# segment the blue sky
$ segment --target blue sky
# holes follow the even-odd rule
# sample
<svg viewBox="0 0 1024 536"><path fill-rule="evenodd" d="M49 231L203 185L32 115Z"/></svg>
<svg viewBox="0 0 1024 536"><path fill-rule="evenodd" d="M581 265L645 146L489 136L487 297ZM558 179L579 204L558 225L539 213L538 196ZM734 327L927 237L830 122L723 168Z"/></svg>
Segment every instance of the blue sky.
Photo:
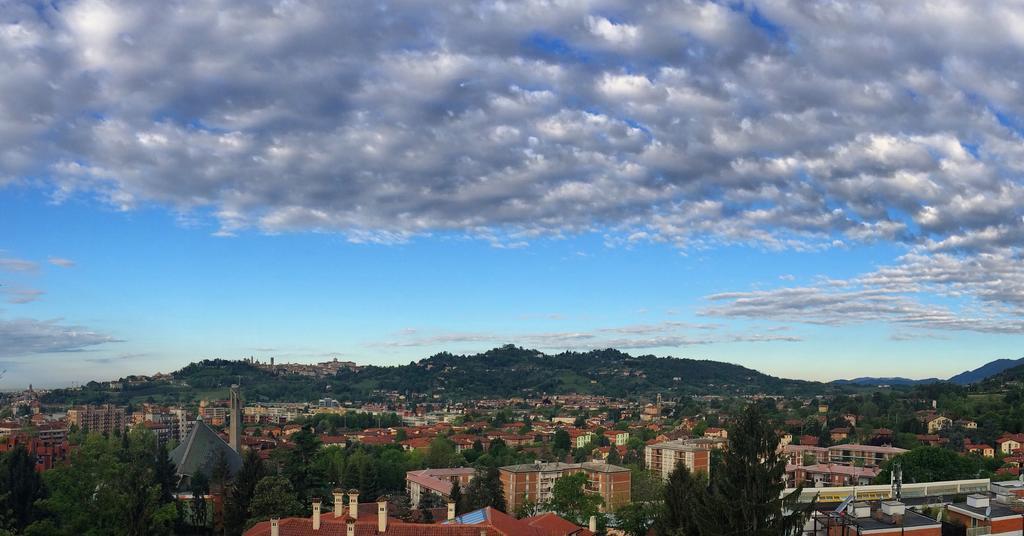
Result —
<svg viewBox="0 0 1024 536"><path fill-rule="evenodd" d="M915 4L773 1L663 3L640 9L630 1L598 0L569 3L478 1L431 7L384 0L341 6L300 2L212 0L182 8L109 0L73 0L51 4L12 2L0 17L0 156L0 369L8 370L0 386L53 385L174 369L201 357L266 357L309 362L336 356L364 363L403 363L439 351L474 352L509 342L550 351L615 346L629 352L726 360L783 376L818 379L871 375L946 376L1000 357L1017 357L1024 328L1024 234L1023 43L1012 2Z"/></svg>
<svg viewBox="0 0 1024 536"><path fill-rule="evenodd" d="M213 237L210 223L183 224L159 208L120 212L85 201L55 205L37 192L13 189L0 197L3 228L20 230L4 241L4 254L38 263L36 270L4 274L6 282L46 291L32 303L4 306L4 313L82 325L117 340L71 351L4 358L7 388L30 382L43 386L172 370L198 358L251 356L309 363L337 357L362 363L404 363L444 350L471 352L510 342L556 351L567 348L585 349L616 337L600 330L682 323L689 325L664 331L700 341L710 338L719 342L650 347L643 332L632 337L640 347L626 351L730 361L783 376L824 379L864 374L947 375L1000 356L1013 356L1018 337L962 334L946 339L892 340L898 330L883 322L839 327L701 316L705 295L732 290L767 289L815 280L821 276L848 277L869 270L899 254L892 247L878 246L826 252L773 252L743 245L685 254L670 246L645 244L627 248L608 246L600 235L589 234L561 239L542 239L520 248L497 248L484 241L452 236L420 238L401 245L353 244L327 233L266 234L248 231L234 237ZM747 334L790 337L795 340L732 342L729 337ZM560 334L591 335L595 338L561 343ZM71 260L75 266L61 267L46 263L51 256Z"/></svg>

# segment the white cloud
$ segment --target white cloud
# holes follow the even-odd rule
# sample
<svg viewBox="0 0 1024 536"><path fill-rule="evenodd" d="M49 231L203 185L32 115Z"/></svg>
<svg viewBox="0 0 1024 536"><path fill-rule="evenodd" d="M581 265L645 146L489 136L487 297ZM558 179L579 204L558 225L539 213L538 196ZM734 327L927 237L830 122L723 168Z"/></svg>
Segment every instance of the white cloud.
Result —
<svg viewBox="0 0 1024 536"><path fill-rule="evenodd" d="M76 266L76 263L72 260L64 258L58 257L49 257L48 262L53 265L64 268L70 268Z"/></svg>
<svg viewBox="0 0 1024 536"><path fill-rule="evenodd" d="M37 354L80 351L106 343L119 341L113 337L78 326L61 324L59 320L14 319L10 320L0 319L0 357L16 357Z"/></svg>
<svg viewBox="0 0 1024 536"><path fill-rule="evenodd" d="M754 0L734 7L706 0L642 5L622 0L591 2L457 2L436 6L355 2L342 9L327 3L215 0L181 9L172 4L74 0L57 7L7 4L0 20L0 187L45 187L57 201L93 196L123 211L157 202L182 217L211 214L217 236L302 231L341 232L349 241L393 244L444 233L483 239L499 247L520 247L538 237L597 231L610 246L659 241L687 250L742 243L775 250L817 251L879 241L894 241L924 257L953 258L970 268L992 254L1015 258L1024 235L1024 142L1022 138L1024 50L1017 5L1012 1L935 2ZM880 307L934 309L934 305L869 298ZM36 263L3 258L0 270L33 270ZM988 287L974 284L962 291L988 304ZM947 303L943 309L959 319L967 313Z"/></svg>

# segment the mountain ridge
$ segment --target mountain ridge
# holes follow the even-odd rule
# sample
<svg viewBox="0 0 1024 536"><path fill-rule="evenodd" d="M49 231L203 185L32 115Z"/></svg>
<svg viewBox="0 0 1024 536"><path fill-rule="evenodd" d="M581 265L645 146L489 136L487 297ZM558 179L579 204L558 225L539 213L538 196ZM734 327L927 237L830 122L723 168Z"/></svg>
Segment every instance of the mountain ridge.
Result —
<svg viewBox="0 0 1024 536"><path fill-rule="evenodd" d="M921 385L942 382L947 382L963 386L969 385L983 381L1010 369L1024 365L1024 358L1014 359L1001 358L989 362L977 368L959 373L947 379L932 378L920 379L913 379L902 377L861 377L850 379L837 379L828 383L832 385L856 385L861 386L884 385Z"/></svg>

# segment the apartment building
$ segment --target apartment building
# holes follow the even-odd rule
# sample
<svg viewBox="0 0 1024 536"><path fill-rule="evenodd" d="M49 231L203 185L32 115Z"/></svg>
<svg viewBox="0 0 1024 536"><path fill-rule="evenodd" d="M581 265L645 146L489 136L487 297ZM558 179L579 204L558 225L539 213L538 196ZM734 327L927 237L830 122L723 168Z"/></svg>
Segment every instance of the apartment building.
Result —
<svg viewBox="0 0 1024 536"><path fill-rule="evenodd" d="M75 407L67 411L67 421L69 426L74 425L79 429L94 433L109 434L115 431L124 431L127 423L125 408L109 404L96 406L90 405Z"/></svg>
<svg viewBox="0 0 1024 536"><path fill-rule="evenodd" d="M908 451L894 447L866 445L850 444L848 445L836 445L828 448L828 462L834 464L857 465L869 467L880 467L883 463L900 454Z"/></svg>
<svg viewBox="0 0 1024 536"><path fill-rule="evenodd" d="M789 488L800 486L811 488L842 486L859 486L870 485L881 469L876 468L831 464L795 465L788 464L786 470L786 484Z"/></svg>
<svg viewBox="0 0 1024 536"><path fill-rule="evenodd" d="M674 440L645 446L645 463L647 468L667 480L669 476L679 464L683 464L692 472L703 472L708 473L710 469L710 450L704 442L691 440Z"/></svg>
<svg viewBox="0 0 1024 536"><path fill-rule="evenodd" d="M465 489L475 474L475 469L470 467L462 467L458 468L444 468L419 470L407 472L406 482L411 501L414 506L418 505L424 493L434 493L443 498L449 498L455 482L459 483L460 488Z"/></svg>
<svg viewBox="0 0 1024 536"><path fill-rule="evenodd" d="M587 474L586 492L600 495L604 502L603 511L613 511L619 507L630 503L631 472L626 468L597 462L571 463L554 462L548 463L535 462L531 464L524 464L502 467L499 470L508 511L513 511L526 501L538 503L550 499L555 481L560 477L580 473Z"/></svg>

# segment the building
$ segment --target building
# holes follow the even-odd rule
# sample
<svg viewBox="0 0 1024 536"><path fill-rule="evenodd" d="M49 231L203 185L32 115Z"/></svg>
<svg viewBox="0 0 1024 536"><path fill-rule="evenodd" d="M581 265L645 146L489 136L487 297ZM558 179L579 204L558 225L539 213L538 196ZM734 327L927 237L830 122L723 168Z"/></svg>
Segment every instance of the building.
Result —
<svg viewBox="0 0 1024 536"><path fill-rule="evenodd" d="M1007 434L996 440L996 445L1000 452L1004 454L1011 454L1021 450L1024 445L1024 434Z"/></svg>
<svg viewBox="0 0 1024 536"><path fill-rule="evenodd" d="M242 419L242 403L239 385L231 385L229 393L230 399L229 432L229 446L237 453L241 453L241 434L243 426Z"/></svg>
<svg viewBox="0 0 1024 536"><path fill-rule="evenodd" d="M243 536L594 536L595 531L577 526L552 514L519 519L490 507L455 516L454 504L449 503L446 516L441 516L442 522L432 524L407 522L391 516L389 512L389 503L385 500L367 504L358 504L358 494L350 493L349 505L356 504L354 508L345 506L340 491L336 491L333 512L324 512L319 498L314 499L311 517L274 518L256 524L245 532ZM596 529L596 519L592 518L591 527Z"/></svg>
<svg viewBox="0 0 1024 536"><path fill-rule="evenodd" d="M828 448L828 461L833 464L861 465L868 467L879 467L885 462L897 455L908 452L904 449L893 447L866 445L849 444L845 445L836 445Z"/></svg>
<svg viewBox="0 0 1024 536"><path fill-rule="evenodd" d="M708 427L705 431L703 435L708 438L713 438L728 439L728 433L726 429L722 428L712 427Z"/></svg>
<svg viewBox="0 0 1024 536"><path fill-rule="evenodd" d="M508 510L513 511L526 501L539 503L550 499L555 481L560 477L580 473L587 474L586 492L599 494L604 501L603 510L612 512L619 507L630 503L631 474L629 469L605 463L588 462L580 463L564 463L560 462L544 463L537 462L530 464L524 464L501 467L499 471Z"/></svg>
<svg viewBox="0 0 1024 536"><path fill-rule="evenodd" d="M877 468L861 467L846 465L828 464L798 465L787 464L786 473L786 485L791 488L799 486L814 488L842 486L861 486L870 485L881 470Z"/></svg>
<svg viewBox="0 0 1024 536"><path fill-rule="evenodd" d="M75 407L67 411L67 424L92 433L110 434L124 431L127 425L125 408L109 404L96 406L90 405Z"/></svg>
<svg viewBox="0 0 1024 536"><path fill-rule="evenodd" d="M710 473L710 449L703 444L690 440L675 440L645 446L645 466L666 480L679 464L683 464L693 473L699 472Z"/></svg>
<svg viewBox="0 0 1024 536"><path fill-rule="evenodd" d="M1003 536L1020 535L1024 526L1024 514L1015 511L1008 506L991 500L989 495L977 493L967 496L966 502L946 505L946 511L949 521L955 524L963 526L969 530L968 534Z"/></svg>
<svg viewBox="0 0 1024 536"><path fill-rule="evenodd" d="M849 505L845 512L818 512L814 514L812 534L824 536L872 535L937 536L942 536L942 523L935 519L907 509L905 505L898 501L883 501L879 503L856 502Z"/></svg>
<svg viewBox="0 0 1024 536"><path fill-rule="evenodd" d="M225 461L231 474L235 473L242 467L242 459L239 453L234 450L208 425L203 420L197 420L186 439L168 454L175 466L179 484L179 489L187 489L194 474L202 472L209 476L222 457Z"/></svg>
<svg viewBox="0 0 1024 536"><path fill-rule="evenodd" d="M459 483L460 488L465 489L477 471L473 468L469 467L456 468L425 469L407 472L406 482L411 501L414 507L418 505L424 492L434 493L445 499L449 498L455 481Z"/></svg>
<svg viewBox="0 0 1024 536"><path fill-rule="evenodd" d="M608 439L610 444L616 446L623 446L627 444L630 437L629 432L618 430L608 430L603 433Z"/></svg>
<svg viewBox="0 0 1024 536"><path fill-rule="evenodd" d="M41 424L35 427L35 436L43 446L51 446L66 443L68 435L68 425L64 422L57 421Z"/></svg>

